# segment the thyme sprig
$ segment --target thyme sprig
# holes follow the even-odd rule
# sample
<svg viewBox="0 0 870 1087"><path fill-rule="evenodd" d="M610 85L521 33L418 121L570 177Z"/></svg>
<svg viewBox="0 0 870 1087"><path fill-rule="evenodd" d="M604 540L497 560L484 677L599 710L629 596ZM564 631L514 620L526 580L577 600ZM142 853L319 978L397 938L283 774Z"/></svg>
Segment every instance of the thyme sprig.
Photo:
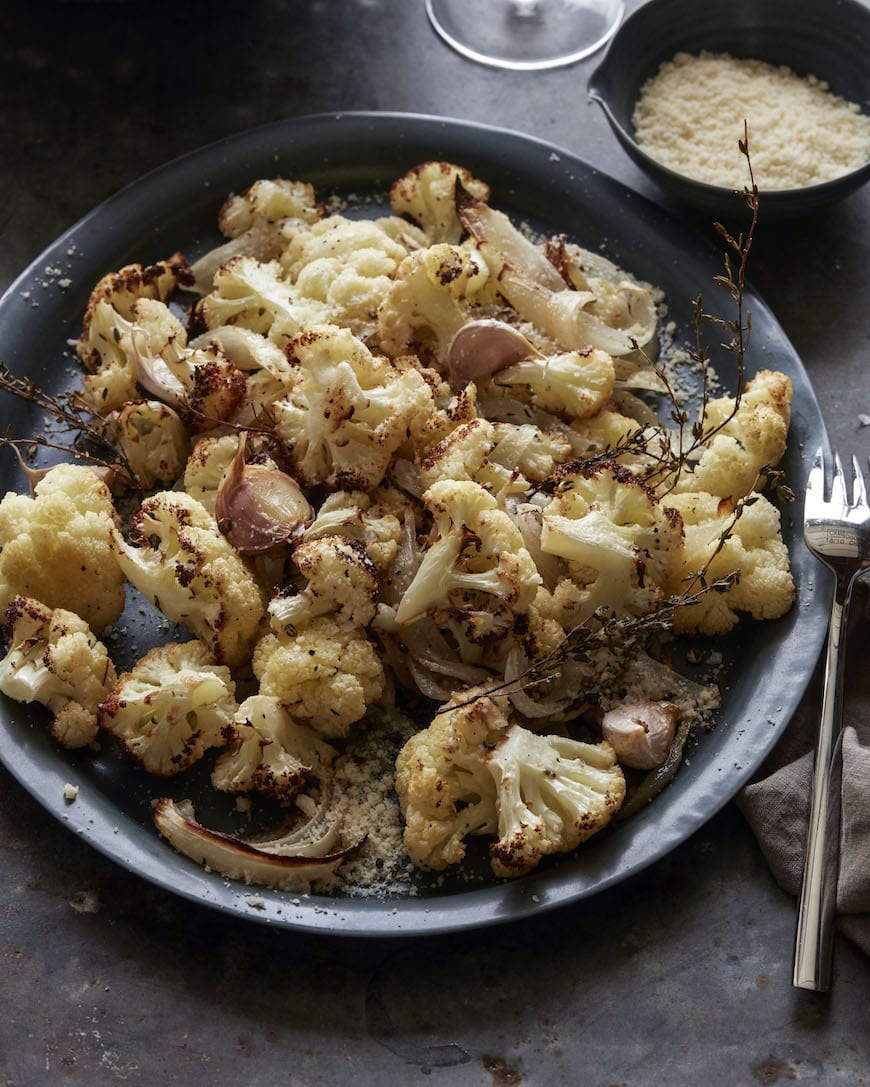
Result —
<svg viewBox="0 0 870 1087"><path fill-rule="evenodd" d="M710 580L700 571L689 576L690 586L682 593L664 600L653 609L639 616L618 616L604 608L599 608L581 623L569 630L561 643L547 654L532 661L521 674L511 679L476 689L463 701L453 701L437 710L439 714L469 705L481 698L508 696L548 684L558 677L563 667L570 662L583 663L589 661L594 653L605 650L618 660L627 661L639 651L648 649L654 637L670 634L673 628L673 616L677 608L697 605L709 592L726 593L738 578L736 572Z"/></svg>
<svg viewBox="0 0 870 1087"><path fill-rule="evenodd" d="M20 439L13 437L10 430L0 437L0 447L24 448L31 452L36 448L59 450L77 459L114 472L124 484L135 489L138 485L136 475L123 452L109 440L101 419L95 415L87 400L81 392L74 390L55 395L47 393L29 378L14 374L5 363L0 362L0 392L6 392L23 401L33 404L55 420L63 431L74 436L69 442L54 441L42 436Z"/></svg>

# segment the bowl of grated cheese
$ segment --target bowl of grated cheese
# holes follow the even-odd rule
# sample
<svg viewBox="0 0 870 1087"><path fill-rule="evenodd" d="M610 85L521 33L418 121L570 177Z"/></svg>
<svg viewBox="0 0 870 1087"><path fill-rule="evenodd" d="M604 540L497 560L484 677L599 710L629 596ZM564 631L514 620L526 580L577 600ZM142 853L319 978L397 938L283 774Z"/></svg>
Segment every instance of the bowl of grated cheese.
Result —
<svg viewBox="0 0 870 1087"><path fill-rule="evenodd" d="M667 192L698 210L728 220L745 210L742 192L754 183L758 186L760 211L765 219L780 219L805 214L847 196L870 179L870 7L862 0L704 0L649 0L623 22L600 65L590 76L587 95L599 104L622 147L645 173ZM748 155L741 148L744 132L748 132Z"/></svg>

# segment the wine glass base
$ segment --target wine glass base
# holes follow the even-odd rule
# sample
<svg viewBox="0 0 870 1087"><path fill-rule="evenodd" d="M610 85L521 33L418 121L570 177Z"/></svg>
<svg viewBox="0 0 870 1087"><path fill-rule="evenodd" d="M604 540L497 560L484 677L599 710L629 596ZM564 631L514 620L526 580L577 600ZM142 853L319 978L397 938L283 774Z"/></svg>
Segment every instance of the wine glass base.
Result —
<svg viewBox="0 0 870 1087"><path fill-rule="evenodd" d="M535 70L565 66L583 59L601 48L615 32L624 14L624 0L426 0L426 10L434 29L455 50L478 63L514 70Z"/></svg>

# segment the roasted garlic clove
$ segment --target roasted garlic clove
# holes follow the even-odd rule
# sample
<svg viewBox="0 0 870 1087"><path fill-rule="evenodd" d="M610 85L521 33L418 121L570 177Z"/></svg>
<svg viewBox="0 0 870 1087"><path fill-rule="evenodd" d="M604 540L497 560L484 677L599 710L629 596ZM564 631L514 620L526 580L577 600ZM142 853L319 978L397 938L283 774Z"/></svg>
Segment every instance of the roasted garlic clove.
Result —
<svg viewBox="0 0 870 1087"><path fill-rule="evenodd" d="M471 382L485 378L515 363L538 353L532 344L513 326L495 319L472 320L456 332L449 345L447 363L451 384L458 389Z"/></svg>
<svg viewBox="0 0 870 1087"><path fill-rule="evenodd" d="M275 467L245 463L246 435L241 434L236 455L218 490L215 505L215 516L220 530L241 555L261 554L285 545L296 539L314 519L314 512L295 480Z"/></svg>
<svg viewBox="0 0 870 1087"><path fill-rule="evenodd" d="M663 764L669 752L680 716L679 707L667 701L645 701L624 704L605 713L602 722L603 738L612 745L620 762L629 767L640 769L653 769Z"/></svg>

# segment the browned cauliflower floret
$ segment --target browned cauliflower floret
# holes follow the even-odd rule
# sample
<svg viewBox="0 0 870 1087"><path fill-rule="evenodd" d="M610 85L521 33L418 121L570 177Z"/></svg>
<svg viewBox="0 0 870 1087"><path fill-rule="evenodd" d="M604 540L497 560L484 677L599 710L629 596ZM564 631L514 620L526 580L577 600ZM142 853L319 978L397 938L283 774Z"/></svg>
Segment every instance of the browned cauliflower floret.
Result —
<svg viewBox="0 0 870 1087"><path fill-rule="evenodd" d="M239 706L232 725L227 730L227 748L217 758L211 780L215 788L229 792L258 792L285 801L291 800L315 779L321 778L336 756L336 751L309 728L293 719L277 698L254 694Z"/></svg>
<svg viewBox="0 0 870 1087"><path fill-rule="evenodd" d="M396 789L405 823L404 838L405 847L413 863L420 868L439 870L462 861L466 852L466 838L472 835L495 833L498 825L497 794L494 780L487 770L484 758L487 741L508 727L503 699L475 698L468 706L437 715L429 726L412 736L402 748L396 760Z"/></svg>
<svg viewBox="0 0 870 1087"><path fill-rule="evenodd" d="M435 521L430 541L412 581L404 593L394 616L399 625L407 625L431 614L437 626L448 629L459 644L464 663L476 664L495 653L505 638L512 634L517 616L524 614L534 599L541 578L517 527L491 494L472 481L441 480L430 487L423 498Z"/></svg>
<svg viewBox="0 0 870 1087"><path fill-rule="evenodd" d="M545 553L568 561L574 580L583 587L585 619L600 607L617 616L640 615L652 608L663 596L662 586L680 561L682 550L682 529L679 514L659 504L653 492L617 465L603 464L596 468L585 468L580 461L563 464L553 476L553 496L542 510L541 548Z"/></svg>
<svg viewBox="0 0 870 1087"><path fill-rule="evenodd" d="M73 613L59 608L52 610L38 601L17 595L7 606L3 632L9 650L0 664L0 691L18 702L37 702L47 707L54 715L50 725L51 732L65 748L79 748L92 743L98 732L97 709L117 679L115 670L104 645L95 638L86 622Z"/></svg>
<svg viewBox="0 0 870 1087"><path fill-rule="evenodd" d="M307 183L280 178L258 180L242 192L228 197L218 213L218 226L229 241L209 251L193 265L194 282L192 288L202 294L212 288L215 272L234 256L250 256L262 261L268 261L279 257L293 235L319 219L324 209L317 203L313 187Z"/></svg>
<svg viewBox="0 0 870 1087"><path fill-rule="evenodd" d="M127 322L133 321L133 305L141 298L169 301L180 283L189 282L191 275L187 261L179 252L167 260L146 266L131 264L103 277L92 290L83 321L82 334L76 345L77 354L86 367L92 372L125 360L121 343L116 335L118 317Z"/></svg>
<svg viewBox="0 0 870 1087"><path fill-rule="evenodd" d="M111 444L122 453L126 463L135 474L136 480L141 487L148 489L159 483L169 485L182 475L190 450L190 439L186 428L177 412L164 403L154 400L133 400L107 415L104 421L106 435Z"/></svg>
<svg viewBox="0 0 870 1087"><path fill-rule="evenodd" d="M277 260L262 262L248 256L234 256L214 273L214 289L197 303L193 316L194 328L212 330L234 325L265 336L282 348L305 328L319 325L329 320L329 308L317 300L300 298Z"/></svg>
<svg viewBox="0 0 870 1087"><path fill-rule="evenodd" d="M781 537L779 511L762 495L752 495L735 524L731 525L735 503L709 494L687 494L669 495L668 501L682 516L685 534L685 548L681 561L664 587L674 597L685 592L692 577L709 563L705 576L708 584L736 572L737 580L726 592L708 591L695 604L676 609L673 625L677 631L712 635L728 633L737 623L741 612L758 619L776 619L789 611L795 598L795 587L790 570L788 550ZM727 528L729 535L720 548L721 535Z"/></svg>
<svg viewBox="0 0 870 1087"><path fill-rule="evenodd" d="M184 492L159 492L145 500L132 522L129 542L117 531L112 531L112 542L118 563L132 584L171 620L183 623L206 644L219 662L234 667L241 665L247 658L265 608L263 594L243 561L219 530L216 521L200 503Z"/></svg>
<svg viewBox="0 0 870 1087"><path fill-rule="evenodd" d="M309 484L324 484L331 489L372 489L382 481L395 451L406 440L409 428L432 409L432 390L416 368L399 369L386 358L375 355L346 329L328 325L298 337L289 349L298 368L292 391L272 405L276 434L285 445L299 478Z"/></svg>
<svg viewBox="0 0 870 1087"><path fill-rule="evenodd" d="M463 229L456 214L454 197L457 180L473 195L484 202L490 198L490 187L484 182L474 178L468 170L463 167L444 161L430 161L415 166L392 184L389 195L391 208L398 215L408 215L423 228L431 242L457 243L461 238Z"/></svg>
<svg viewBox="0 0 870 1087"><path fill-rule="evenodd" d="M603 407L612 393L615 376L613 361L605 351L590 348L584 351L573 351L542 358L531 357L518 362L498 372L494 379L497 384L509 386L516 390L527 390L533 404L547 411L572 420L592 416Z"/></svg>
<svg viewBox="0 0 870 1087"><path fill-rule="evenodd" d="M697 462L689 464L673 488L678 492L704 492L721 497L740 498L750 493L756 484L758 474L763 467L777 465L784 454L790 418L792 387L790 379L784 374L774 371L761 371L748 384L734 414L734 397L724 397L710 401L704 413L703 426L707 430L721 425L721 429L707 442Z"/></svg>
<svg viewBox="0 0 870 1087"><path fill-rule="evenodd" d="M260 693L277 698L293 717L308 724L328 740L346 736L351 726L363 718L368 706L378 701L384 690L385 678L381 659L362 629L339 625L333 617L326 615L314 619L294 635L283 633L266 635L256 646L253 658L253 670L260 682Z"/></svg>
<svg viewBox="0 0 870 1087"><path fill-rule="evenodd" d="M544 855L570 851L608 824L621 805L625 795L625 781L610 743L590 744L555 735L547 736L534 733L518 725L514 725L499 737L494 748L486 756L487 765L496 782L498 816L498 841L491 847L491 864L495 874L504 877L522 875L536 867Z"/></svg>
<svg viewBox="0 0 870 1087"><path fill-rule="evenodd" d="M422 486L427 488L439 480L471 480L496 493L501 492L506 488L518 492L526 491L532 483L539 483L551 475L557 464L568 459L572 448L564 436L555 431L545 432L533 424L492 423L481 417L462 424L431 448L422 460L420 474Z"/></svg>
<svg viewBox="0 0 870 1087"><path fill-rule="evenodd" d="M469 319L469 307L474 298L487 285L489 274L485 263L472 249L443 243L412 252L399 265L394 281L378 307L378 341L383 351L392 357L407 353L410 349L427 350L440 363L445 365L450 343L455 334Z"/></svg>
<svg viewBox="0 0 870 1087"><path fill-rule="evenodd" d="M395 503L390 504L389 492L376 489L372 496L363 491L337 491L327 496L319 508L315 518L304 534L305 541L327 535L338 534L361 542L380 575L384 575L389 571L396 556L402 535L402 526Z"/></svg>
<svg viewBox="0 0 870 1087"><path fill-rule="evenodd" d="M609 743L589 744L557 736L542 736L510 721L505 698L489 697L483 689L460 692L435 718L430 725L407 741L396 761L396 787L406 825L404 841L412 861L419 867L441 869L464 859L466 838L472 834L493 834L497 839L490 847L491 865L496 876L511 877L531 871L545 855L570 851L608 823L625 796L625 780Z"/></svg>
<svg viewBox="0 0 870 1087"><path fill-rule="evenodd" d="M406 246L395 239L377 221L349 219L340 215L332 215L293 237L280 260L292 284L295 297L322 305L328 315L325 320L345 327L363 339L374 331L378 303L390 287L397 268L408 252Z"/></svg>
<svg viewBox="0 0 870 1087"><path fill-rule="evenodd" d="M207 647L197 639L184 643L170 643L154 648L137 662L132 671L122 674L100 707L99 724L119 740L126 751L149 772L162 776L173 775L189 767L210 748L224 746L236 709L234 684L228 668L217 665Z"/></svg>
<svg viewBox="0 0 870 1087"><path fill-rule="evenodd" d="M269 609L273 630L297 632L319 616L330 614L339 625L351 627L365 627L376 614L378 586L377 571L361 542L339 535L330 534L306 541L297 546L293 554L293 562L307 582L299 592L283 594L270 602Z"/></svg>

